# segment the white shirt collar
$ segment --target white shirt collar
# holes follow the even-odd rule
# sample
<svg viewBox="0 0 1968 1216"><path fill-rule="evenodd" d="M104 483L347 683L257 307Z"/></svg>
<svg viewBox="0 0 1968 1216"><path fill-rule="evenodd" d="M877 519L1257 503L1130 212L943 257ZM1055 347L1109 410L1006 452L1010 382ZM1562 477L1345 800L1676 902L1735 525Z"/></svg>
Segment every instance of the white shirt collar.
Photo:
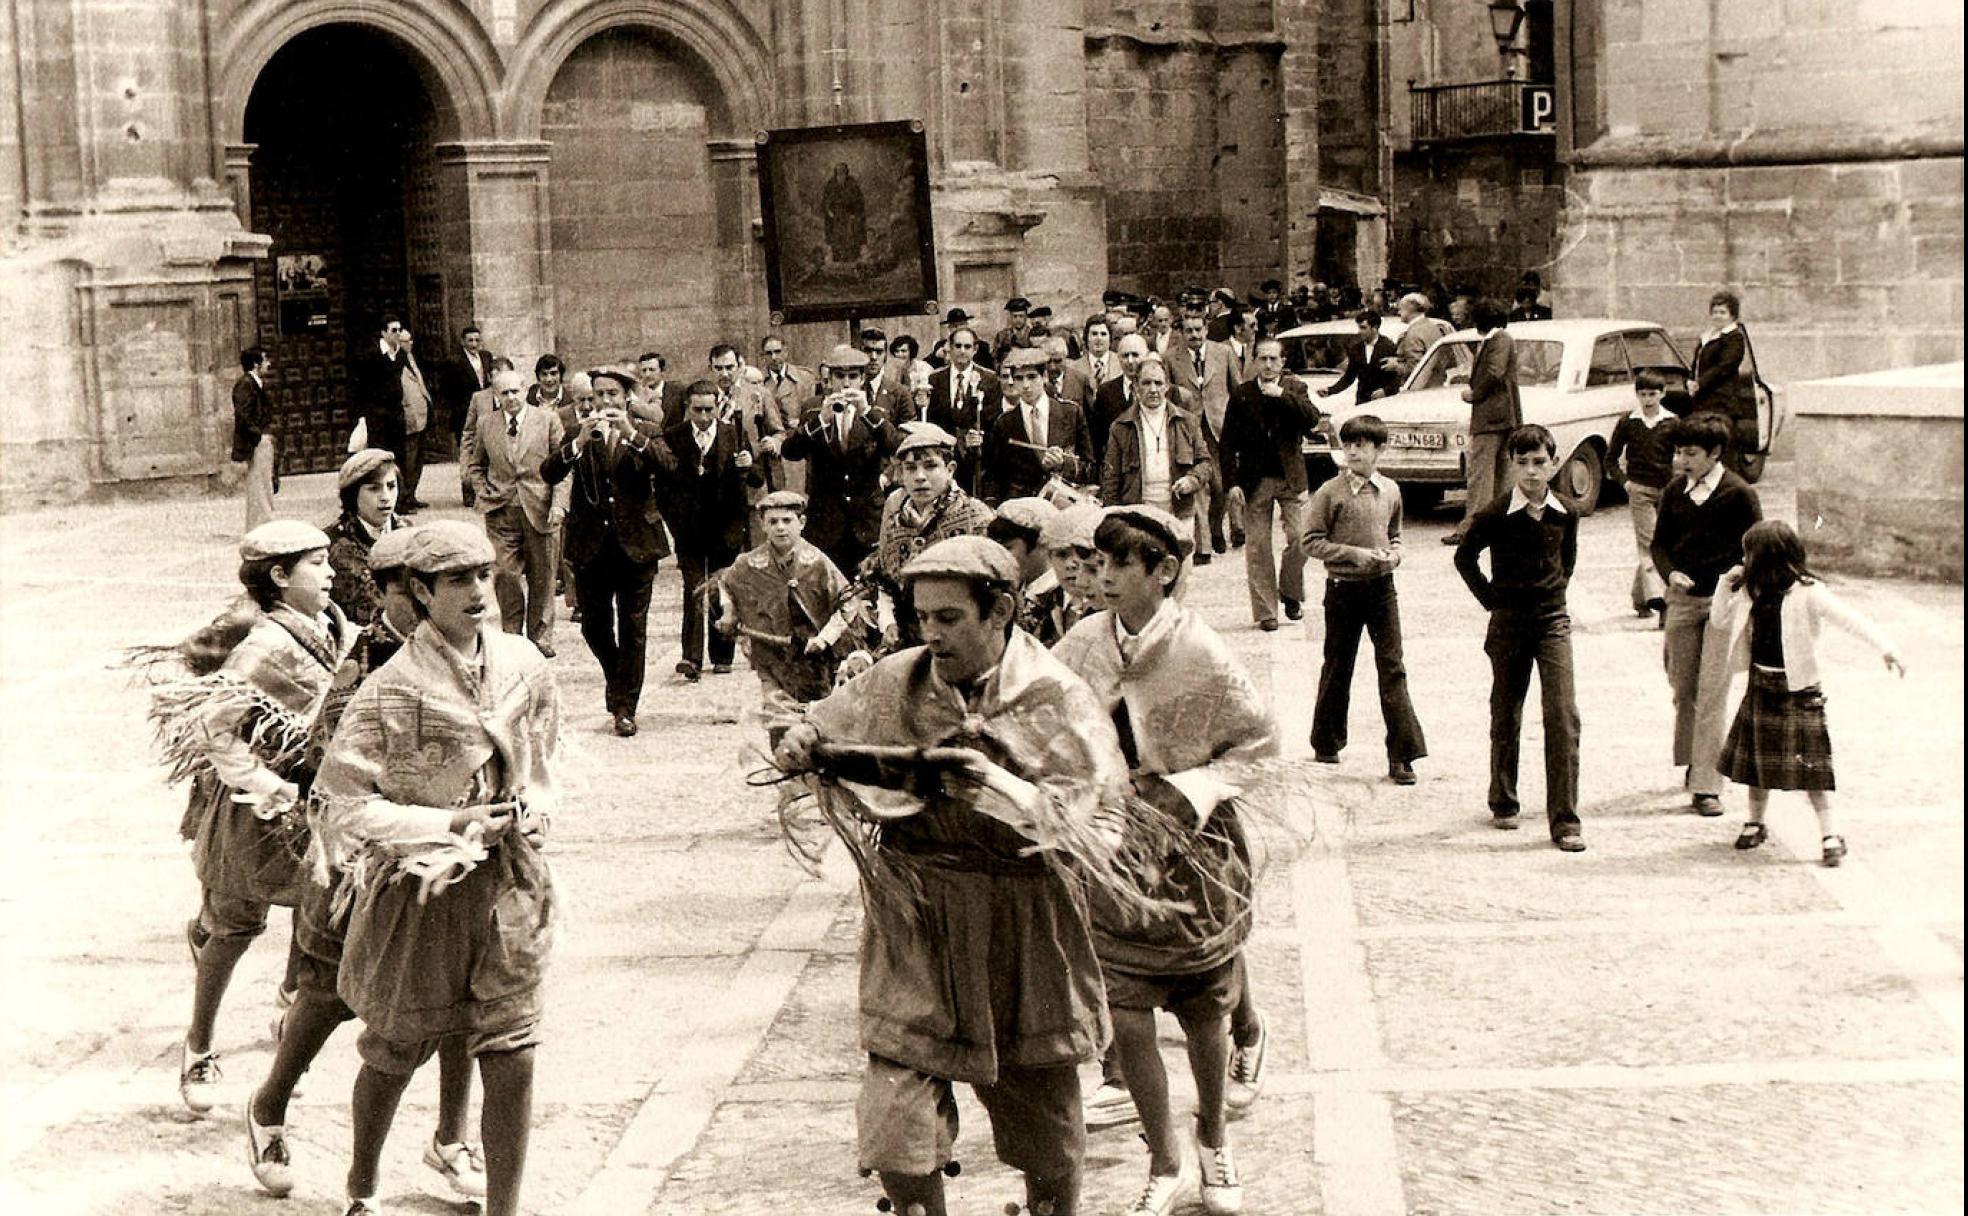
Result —
<svg viewBox="0 0 1968 1216"><path fill-rule="evenodd" d="M1357 495L1368 486L1372 486L1377 492L1385 493L1397 490L1393 482L1376 470L1367 477L1362 479L1348 468L1345 472L1351 494Z"/></svg>
<svg viewBox="0 0 1968 1216"><path fill-rule="evenodd" d="M1531 505L1519 487L1513 487L1510 496L1507 513L1513 513L1525 510ZM1554 509L1561 513L1568 513L1561 498L1554 492L1548 490L1542 507L1549 509Z"/></svg>
<svg viewBox="0 0 1968 1216"><path fill-rule="evenodd" d="M1725 469L1719 458L1704 476L1688 485L1688 495L1698 503L1703 503L1713 494L1718 487Z"/></svg>
<svg viewBox="0 0 1968 1216"><path fill-rule="evenodd" d="M1648 429L1655 429L1666 421L1670 416L1665 409L1658 410L1653 418L1649 419L1641 409L1636 407L1629 416L1634 419L1641 421Z"/></svg>
<svg viewBox="0 0 1968 1216"><path fill-rule="evenodd" d="M247 374L254 382L257 386L264 387L264 382L257 368Z"/></svg>
<svg viewBox="0 0 1968 1216"><path fill-rule="evenodd" d="M387 340L379 337L378 342L380 351L384 356L393 358L396 352L391 346Z"/></svg>

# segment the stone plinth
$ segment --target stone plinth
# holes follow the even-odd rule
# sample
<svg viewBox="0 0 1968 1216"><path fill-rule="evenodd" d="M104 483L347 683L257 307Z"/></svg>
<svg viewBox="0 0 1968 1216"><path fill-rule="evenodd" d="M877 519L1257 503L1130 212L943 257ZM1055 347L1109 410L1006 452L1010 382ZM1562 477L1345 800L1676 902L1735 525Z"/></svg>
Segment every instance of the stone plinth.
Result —
<svg viewBox="0 0 1968 1216"><path fill-rule="evenodd" d="M1792 436L1797 452L1797 517L1814 563L1828 570L1955 581L1963 578L1964 420L1964 364L1957 362L1803 382L1791 386Z"/></svg>

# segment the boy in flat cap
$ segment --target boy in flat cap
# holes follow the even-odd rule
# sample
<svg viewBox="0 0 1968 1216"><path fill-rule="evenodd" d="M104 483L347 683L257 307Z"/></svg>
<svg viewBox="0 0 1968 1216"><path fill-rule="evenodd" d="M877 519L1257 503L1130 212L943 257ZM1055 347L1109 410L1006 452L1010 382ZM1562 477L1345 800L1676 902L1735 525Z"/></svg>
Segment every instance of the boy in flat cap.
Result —
<svg viewBox="0 0 1968 1216"><path fill-rule="evenodd" d="M288 1105L300 1081L337 1027L355 1016L336 991L345 929L346 899L339 914L335 907L347 875L324 864L318 873L312 864L303 875L293 928L299 956L296 997L278 1024L274 1055L265 1080L247 1099L244 1121L250 1166L260 1187L276 1197L290 1193L294 1184L291 1150L285 1127ZM369 549L367 577L376 596L374 617L347 658L323 713L322 737L330 738L356 688L397 653L417 624L416 608L409 594L407 561L413 549L415 529L407 526L387 532ZM464 1139L472 1079L463 1036L450 1036L439 1044L439 1110L435 1132L422 1157L461 1200L482 1199L486 1190L481 1150Z"/></svg>
<svg viewBox="0 0 1968 1216"><path fill-rule="evenodd" d="M807 705L832 690L837 664L836 646L847 633L848 621L838 610L849 589L848 581L826 555L802 538L807 503L803 494L780 489L762 499L758 511L765 542L741 555L718 579L722 609L716 626L728 635L738 635L760 683L769 741L774 745Z"/></svg>
<svg viewBox="0 0 1968 1216"><path fill-rule="evenodd" d="M374 1216L380 1156L396 1107L412 1074L447 1036L463 1035L483 1081L487 1216L517 1216L527 1151L541 984L558 912L553 877L539 847L554 808L559 701L549 664L534 646L515 636L482 627L492 600L493 549L481 531L443 520L417 529L406 561L419 624L400 652L356 692L328 749L316 787L321 863L347 871L349 912L337 992L365 1025L357 1046L363 1061L353 1097L354 1151L348 1176L348 1216Z"/></svg>
<svg viewBox="0 0 1968 1216"><path fill-rule="evenodd" d="M221 1075L212 1041L215 1021L236 964L266 925L268 907L297 905L308 832L304 806L323 740L320 718L357 631L329 597L334 579L325 533L300 521L276 520L253 529L241 540L239 577L252 604L221 618L175 649L187 670L153 686L150 716L157 744L173 780L191 779L190 804L182 824L202 891L198 913L185 927L196 977L190 1025L180 1051L180 1096L186 1108L200 1117L210 1111ZM290 946L281 1004L289 1003L296 985L297 951Z"/></svg>
<svg viewBox="0 0 1968 1216"><path fill-rule="evenodd" d="M1056 611L1064 596L1040 537L1047 523L1059 514L1052 504L1039 497L1012 498L1002 503L986 531L986 537L1004 546L1017 563L1019 572L1019 610L1016 620L1019 627L1049 647L1060 639Z"/></svg>
<svg viewBox="0 0 1968 1216"><path fill-rule="evenodd" d="M902 584L902 574L908 563L934 544L952 536L983 535L993 518L990 508L964 491L956 482L958 438L931 421L906 424L896 450L892 473L900 486L889 493L883 507L878 542L867 574L878 592L877 620L884 652L920 643L916 617Z"/></svg>
<svg viewBox="0 0 1968 1216"><path fill-rule="evenodd" d="M1014 624L1017 567L1005 549L981 537L955 537L926 549L902 572L928 644L894 653L817 704L782 739L775 760L786 771L810 772L829 763L822 744L951 749L961 760L890 789L856 785L852 813L882 821L878 836L855 847L865 878L860 983L860 1043L869 1055L857 1112L860 1167L877 1173L895 1211L945 1216L942 1176L958 1131L954 1083L968 1082L990 1114L998 1157L1025 1175L1027 1211L1074 1216L1085 1154L1077 1066L1096 1057L1107 1039L1105 1005L1081 892L1069 874L1094 871L1101 863L1098 824L1118 814L1125 767L1110 724L1083 684Z"/></svg>

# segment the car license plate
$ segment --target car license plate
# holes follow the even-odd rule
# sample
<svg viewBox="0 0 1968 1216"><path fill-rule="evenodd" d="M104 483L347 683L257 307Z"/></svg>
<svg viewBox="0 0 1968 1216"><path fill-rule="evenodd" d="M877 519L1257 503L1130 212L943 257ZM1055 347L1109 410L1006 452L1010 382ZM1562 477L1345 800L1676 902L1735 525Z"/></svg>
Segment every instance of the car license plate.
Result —
<svg viewBox="0 0 1968 1216"><path fill-rule="evenodd" d="M1389 446L1396 447L1431 449L1443 449L1446 444L1446 436L1441 432L1404 429L1392 429L1389 433Z"/></svg>

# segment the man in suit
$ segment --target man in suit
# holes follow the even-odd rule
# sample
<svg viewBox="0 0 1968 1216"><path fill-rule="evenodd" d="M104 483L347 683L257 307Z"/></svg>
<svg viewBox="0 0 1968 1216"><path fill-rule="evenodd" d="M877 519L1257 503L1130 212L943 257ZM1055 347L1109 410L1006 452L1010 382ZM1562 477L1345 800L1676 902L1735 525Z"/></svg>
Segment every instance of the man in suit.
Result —
<svg viewBox="0 0 1968 1216"><path fill-rule="evenodd" d="M1050 477L1057 476L1077 485L1093 471L1093 453L1085 417L1075 403L1051 398L1046 390L1047 355L1041 350L1015 347L1008 357L1007 373L1011 382L1011 406L1001 413L987 437L984 449L983 497L993 505L1012 498L1037 496Z"/></svg>
<svg viewBox="0 0 1968 1216"><path fill-rule="evenodd" d="M717 415L719 422L733 425L738 431L741 446L759 464L748 483L748 503L753 505L776 486L778 463L763 441L781 432L784 427L777 400L759 384L745 379L743 361L735 346L720 342L711 348L708 363L711 379L717 390Z"/></svg>
<svg viewBox="0 0 1968 1216"><path fill-rule="evenodd" d="M871 405L897 426L911 419L914 411L907 370L914 360L917 344L907 335L899 335L891 342L880 328L868 328L860 332L861 349L869 357L867 391Z"/></svg>
<svg viewBox="0 0 1968 1216"><path fill-rule="evenodd" d="M1356 404L1365 405L1368 401L1397 392L1401 384L1387 365L1396 357L1396 345L1379 332L1381 319L1378 313L1366 308L1356 313L1358 340L1348 347L1346 367L1340 379L1319 392L1321 397L1332 397L1350 386L1356 386Z"/></svg>
<svg viewBox="0 0 1968 1216"><path fill-rule="evenodd" d="M1392 360L1383 360L1381 367L1393 377L1394 393L1398 391L1435 342L1453 332L1447 321L1429 315L1432 305L1427 296L1418 292L1410 292L1400 298L1396 305L1398 314L1408 326L1396 344Z"/></svg>
<svg viewBox="0 0 1968 1216"><path fill-rule="evenodd" d="M582 635L603 670L605 705L618 736L634 736L646 657L647 615L660 558L671 553L660 518L651 507L652 482L666 460L675 465L673 449L659 437L653 438L627 413L628 397L637 380L626 371L607 367L586 378L591 386L592 406L543 465L542 476L551 485L570 482L569 505L564 525L564 557L572 569Z"/></svg>
<svg viewBox="0 0 1968 1216"><path fill-rule="evenodd" d="M699 380L687 387L683 417L665 430L663 440L672 455L659 476L664 516L670 527L683 584L681 657L675 670L687 681L699 680L707 648L713 674L730 673L736 646L732 638L708 627L715 612L715 596L707 584L711 576L729 566L743 549L749 512L748 492L756 482L752 454L735 422L719 421L719 388L713 380Z"/></svg>
<svg viewBox="0 0 1968 1216"><path fill-rule="evenodd" d="M243 476L245 496L245 530L249 531L273 518L273 498L277 490L277 452L271 400L263 381L272 363L260 346L243 349L239 357L242 374L232 387L233 427L230 460L246 465Z"/></svg>
<svg viewBox="0 0 1968 1216"><path fill-rule="evenodd" d="M1110 380L1122 375L1121 363L1114 351L1115 340L1112 325L1105 313L1091 316L1084 326L1082 340L1084 354L1070 364L1086 379L1094 394Z"/></svg>
<svg viewBox="0 0 1968 1216"><path fill-rule="evenodd" d="M665 429L683 417L685 384L667 381L667 358L658 352L650 351L639 356L637 363L639 400L631 403L632 414Z"/></svg>
<svg viewBox="0 0 1968 1216"><path fill-rule="evenodd" d="M401 498L397 507L398 514L412 513L430 505L415 496L423 466L423 449L425 434L431 423L435 402L430 386L414 353L414 335L406 329L402 333L400 347L404 437L401 453Z"/></svg>
<svg viewBox="0 0 1968 1216"><path fill-rule="evenodd" d="M1226 314L1228 323L1226 345L1230 348L1233 381L1241 385L1255 376L1257 369L1256 351L1257 331L1254 314L1240 309L1234 309Z"/></svg>
<svg viewBox="0 0 1968 1216"><path fill-rule="evenodd" d="M796 422L807 407L818 399L818 378L814 370L789 361L786 340L779 334L769 334L762 340L760 348L765 373L764 388L774 399L781 422L789 425ZM806 468L804 462L790 461L775 457L778 488L791 488L804 494L806 487Z"/></svg>
<svg viewBox="0 0 1968 1216"><path fill-rule="evenodd" d="M555 572L552 536L567 508L567 488L549 486L542 473L546 459L566 441L554 411L527 403L521 377L515 370L496 373L493 388L498 407L478 418L476 443L468 473L474 486L476 504L496 553L494 583L505 631L526 634L546 656L553 657L553 589Z"/></svg>
<svg viewBox="0 0 1968 1216"><path fill-rule="evenodd" d="M1497 497L1504 480L1505 440L1522 422L1514 341L1504 327L1505 313L1500 303L1485 297L1470 305L1471 323L1482 336L1462 397L1471 407L1466 461L1467 501L1463 522L1442 540L1444 544L1459 543L1473 514Z"/></svg>
<svg viewBox="0 0 1968 1216"><path fill-rule="evenodd" d="M1301 620L1306 556L1303 539L1308 483L1301 443L1322 417L1300 380L1285 375L1283 345L1275 338L1256 342L1254 377L1238 386L1228 402L1220 448L1228 510L1242 517L1246 536L1246 573L1253 619L1265 632L1277 629L1280 601L1289 620ZM1286 548L1275 566L1272 554L1273 504L1284 530Z"/></svg>
<svg viewBox="0 0 1968 1216"><path fill-rule="evenodd" d="M972 319L965 309L958 307L953 307L947 311L942 323L942 335L933 346L925 361L934 369L940 369L948 364L948 347L951 336L957 328L969 326Z"/></svg>
<svg viewBox="0 0 1968 1216"><path fill-rule="evenodd" d="M468 508L473 505L472 492L468 479L462 475L467 463L465 445L470 404L477 394L488 391L498 369L496 356L485 347L481 328L474 323L460 331L460 349L457 357L443 362L440 368L440 383L447 424L453 431L461 477L460 482L464 505Z"/></svg>
<svg viewBox="0 0 1968 1216"><path fill-rule="evenodd" d="M1224 415L1234 379L1229 346L1207 340L1207 325L1200 313L1192 310L1184 317L1180 340L1165 357L1172 385L1180 391L1184 405L1201 416L1205 440L1211 453L1212 471L1195 519L1196 565L1208 564L1212 553L1226 553L1222 495L1220 441ZM1241 520L1230 520L1231 544L1243 544Z"/></svg>
<svg viewBox="0 0 1968 1216"><path fill-rule="evenodd" d="M362 351L355 360L351 376L352 406L365 424L368 447L391 451L400 471L407 464L404 446L403 359L401 349L405 328L400 318L394 315L385 315L375 348Z"/></svg>
<svg viewBox="0 0 1968 1216"><path fill-rule="evenodd" d="M827 396L808 408L795 426L783 434L779 454L786 458L806 460L810 502L806 537L851 578L879 539L883 505L882 474L900 438L892 421L868 402L864 379L869 357L862 351L844 344L834 347L825 366ZM975 344L975 335L964 330L960 339ZM965 354L953 341L953 352Z"/></svg>
<svg viewBox="0 0 1968 1216"><path fill-rule="evenodd" d="M1146 339L1139 334L1130 333L1117 340L1112 361L1119 367L1119 374L1100 384L1088 413L1088 427L1096 460L1104 465L1108 434L1114 422L1135 403L1138 373L1143 361L1150 354ZM1172 404L1175 400L1165 387L1165 393ZM1162 378L1166 381L1166 367Z"/></svg>
<svg viewBox="0 0 1968 1216"><path fill-rule="evenodd" d="M1070 351L1064 336L1053 335L1046 338L1041 348L1045 356L1045 390L1052 399L1072 402L1084 414L1094 397L1095 386L1078 368L1070 357Z"/></svg>
<svg viewBox="0 0 1968 1216"><path fill-rule="evenodd" d="M925 420L933 422L958 438L956 481L968 494L978 494L981 457L985 434L1003 410L1003 390L997 374L976 364L980 343L976 331L962 325L952 332L948 342L949 365L932 373L930 397Z"/></svg>
<svg viewBox="0 0 1968 1216"><path fill-rule="evenodd" d="M1171 348L1179 347L1180 341L1176 328L1174 312L1167 304L1154 304L1147 318L1143 334L1151 353L1166 355Z"/></svg>
<svg viewBox="0 0 1968 1216"><path fill-rule="evenodd" d="M1284 298L1283 284L1273 277L1264 281L1259 288L1260 298L1255 302L1257 328L1260 336L1274 336L1296 326L1296 317L1289 304Z"/></svg>
<svg viewBox="0 0 1968 1216"><path fill-rule="evenodd" d="M497 394L489 381L487 387L472 394L466 404L459 444L458 460L463 501L467 507L475 505L475 493L469 473L477 451L480 418L499 409ZM511 359L501 356L493 360L493 378L503 371L516 371Z"/></svg>

